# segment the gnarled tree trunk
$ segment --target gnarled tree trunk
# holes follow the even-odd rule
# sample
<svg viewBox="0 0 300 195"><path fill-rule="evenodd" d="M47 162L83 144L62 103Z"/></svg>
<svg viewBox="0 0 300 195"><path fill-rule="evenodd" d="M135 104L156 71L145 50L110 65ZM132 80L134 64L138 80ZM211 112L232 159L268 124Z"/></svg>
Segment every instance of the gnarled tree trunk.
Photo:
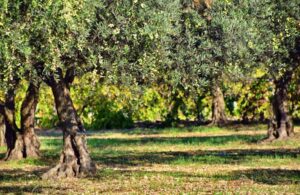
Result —
<svg viewBox="0 0 300 195"><path fill-rule="evenodd" d="M284 139L294 135L294 130L293 125L292 118L289 114L288 101L288 86L289 82L291 79L291 75L285 75L285 77L283 77L275 82L275 93L272 102L272 107L273 115L270 120L269 122L268 133L268 137L264 140L268 141L272 141L276 139Z"/></svg>
<svg viewBox="0 0 300 195"><path fill-rule="evenodd" d="M212 86L212 96L213 100L212 105L212 120L211 125L222 125L226 123L227 123L227 118L225 112L225 103L223 93L218 83L216 82L214 82Z"/></svg>
<svg viewBox="0 0 300 195"><path fill-rule="evenodd" d="M74 107L70 94L68 83L62 79L61 81L57 82L53 82L51 85L52 91L55 99L55 103L57 112L63 132L63 150L61 154L59 164L53 168L43 175L43 179L55 178L70 177L74 177L88 175L95 173L96 169L95 165L92 161L88 152L85 134L82 123L81 122Z"/></svg>
<svg viewBox="0 0 300 195"><path fill-rule="evenodd" d="M15 96L14 91L7 93L5 108L6 133L7 147L8 148L5 159L8 160L15 160L30 157L39 157L40 153L39 150L40 144L34 132L34 126L35 112L38 101L39 88L39 84L36 85L30 82L24 101L22 102L21 113L21 128L19 129L16 124L15 119Z"/></svg>

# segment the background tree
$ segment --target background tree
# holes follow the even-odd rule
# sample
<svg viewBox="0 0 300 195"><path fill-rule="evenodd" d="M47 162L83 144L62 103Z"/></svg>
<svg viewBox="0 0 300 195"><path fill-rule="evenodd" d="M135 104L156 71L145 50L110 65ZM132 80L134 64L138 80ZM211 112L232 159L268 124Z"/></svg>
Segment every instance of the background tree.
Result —
<svg viewBox="0 0 300 195"><path fill-rule="evenodd" d="M282 139L293 135L293 123L290 115L288 103L289 99L288 94L288 88L291 83L293 75L299 67L299 44L300 34L299 25L300 15L299 10L300 2L296 0L286 2L281 0L275 1L267 1L259 2L258 6L254 10L253 15L258 17L257 20L257 25L259 29L259 34L258 38L260 41L262 51L259 56L265 65L265 70L269 73L270 79L273 80L275 88L273 97L271 101L273 109L273 117L270 121L267 140Z"/></svg>
<svg viewBox="0 0 300 195"><path fill-rule="evenodd" d="M225 113L226 106L222 89L222 82L225 80L229 82L244 78L246 72L250 70L250 66L253 52L250 43L255 38L251 31L254 26L254 22L249 15L250 5L237 1L219 1L215 2L209 1L193 1L182 1L181 16L181 23L178 23L180 33L175 37L170 50L173 55L170 55L173 63L173 69L169 68L171 71L174 79L164 79L167 80L174 80L172 86L181 86L195 95L199 89L207 94L210 90L212 97L212 124L224 124L227 120Z"/></svg>

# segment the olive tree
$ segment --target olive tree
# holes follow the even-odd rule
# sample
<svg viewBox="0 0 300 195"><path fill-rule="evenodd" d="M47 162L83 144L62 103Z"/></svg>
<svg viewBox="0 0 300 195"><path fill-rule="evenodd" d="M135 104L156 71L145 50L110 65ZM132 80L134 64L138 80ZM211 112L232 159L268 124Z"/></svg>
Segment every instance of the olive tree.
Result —
<svg viewBox="0 0 300 195"><path fill-rule="evenodd" d="M55 2L51 1L40 2L32 0L27 6L27 12L30 18L27 22L30 48L30 66L37 74L51 89L53 93L58 116L63 133L64 145L59 164L42 176L46 179L56 177L71 177L95 173L95 165L91 159L87 147L84 127L74 106L70 93L70 89L75 78L89 72L94 72L102 77L108 82L123 85L144 85L155 80L158 66L165 62L165 44L168 40L166 34L172 33L172 7L173 3L164 0L158 1L133 1L129 0L117 1L101 1L87 0L79 2L75 0L60 0Z"/></svg>
<svg viewBox="0 0 300 195"><path fill-rule="evenodd" d="M0 26L0 36L1 40L0 45L0 64L1 74L0 72L1 86L4 94L0 104L1 120L3 128L5 125L5 139L8 150L7 151L5 159L7 160L14 159L20 159L28 157L39 157L39 142L34 132L34 124L35 112L38 101L39 87L39 81L34 74L26 69L28 66L30 49L28 45L28 37L25 32L24 6L21 1L13 2L5 1L1 3ZM27 80L28 86L27 92L23 101L20 112L21 118L21 123L19 126L16 122L16 113L20 113L15 108L15 99L16 91L20 84L23 80Z"/></svg>
<svg viewBox="0 0 300 195"><path fill-rule="evenodd" d="M94 67L94 63L90 59L88 41L89 34L94 17L94 6L93 1L68 1L60 0L58 1L34 1L28 2L26 11L29 18L26 22L29 44L31 49L30 58L30 68L35 71L40 79L44 81L51 89L54 97L56 110L63 133L63 138L64 142L59 164L43 175L44 179L55 177L71 177L95 173L96 168L88 152L84 127L80 119L74 106L70 92L70 88L76 76L80 76Z"/></svg>
<svg viewBox="0 0 300 195"><path fill-rule="evenodd" d="M173 53L173 63L176 68L172 71L181 85L194 93L200 90L206 94L210 92L212 96L212 124L220 125L226 123L227 119L225 112L225 105L224 96L222 90L222 85L225 81L235 81L246 78L246 74L251 68L252 60L254 60L253 53L255 52L251 47L251 43L255 41L255 33L252 32L255 26L255 21L249 17L250 4L241 1L183 1L181 11L182 21L180 24L181 31L176 38L175 45L172 49Z"/></svg>
<svg viewBox="0 0 300 195"><path fill-rule="evenodd" d="M273 114L270 120L267 140L271 141L275 139L283 139L294 134L293 129L293 124L289 109L289 103L288 88L291 83L293 75L299 67L300 51L299 44L300 46L300 11L299 13L300 2L296 0L287 1L279 0L274 1L267 0L256 2L258 7L253 7L253 15L257 20L258 34L257 38L260 42L256 46L261 48L261 52L257 53L257 56L264 65L264 69L268 72L269 78L273 81L275 88L273 96L271 100Z"/></svg>

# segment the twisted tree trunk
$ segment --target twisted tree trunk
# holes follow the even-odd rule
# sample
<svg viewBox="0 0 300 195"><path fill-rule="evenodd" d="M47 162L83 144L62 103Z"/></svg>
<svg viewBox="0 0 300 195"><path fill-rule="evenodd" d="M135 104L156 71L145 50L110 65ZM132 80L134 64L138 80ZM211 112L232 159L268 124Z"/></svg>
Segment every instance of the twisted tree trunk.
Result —
<svg viewBox="0 0 300 195"><path fill-rule="evenodd" d="M285 139L294 135L294 130L292 118L289 114L288 101L288 86L289 82L291 79L291 75L285 75L285 77L283 77L275 82L275 93L272 102L272 108L273 114L269 122L268 132L267 137L264 141L272 141L276 139Z"/></svg>
<svg viewBox="0 0 300 195"><path fill-rule="evenodd" d="M15 92L11 91L7 93L5 108L6 133L7 147L8 148L5 159L8 160L15 160L30 157L39 157L40 155L39 148L40 144L34 132L34 126L35 112L38 101L39 89L39 84L37 85L30 83L24 101L22 102L21 113L21 128L19 129L16 124L15 117Z"/></svg>
<svg viewBox="0 0 300 195"><path fill-rule="evenodd" d="M212 105L212 120L211 125L222 125L227 123L227 118L225 112L225 103L223 93L218 83L216 82L214 82L212 88L212 96L213 100Z"/></svg>
<svg viewBox="0 0 300 195"><path fill-rule="evenodd" d="M43 175L43 179L56 178L74 177L88 175L95 173L96 169L95 165L92 161L88 152L85 134L85 131L75 109L71 98L68 83L62 79L58 82L52 82L51 87L55 99L55 103L57 112L63 132L63 150L61 154L59 164L53 168Z"/></svg>

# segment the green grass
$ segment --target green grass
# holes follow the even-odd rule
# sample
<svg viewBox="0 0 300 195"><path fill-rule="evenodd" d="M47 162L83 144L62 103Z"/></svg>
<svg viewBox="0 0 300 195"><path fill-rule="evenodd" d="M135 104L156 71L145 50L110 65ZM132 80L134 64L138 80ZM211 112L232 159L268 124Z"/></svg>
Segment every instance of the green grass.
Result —
<svg viewBox="0 0 300 195"><path fill-rule="evenodd" d="M162 129L141 129L104 131L97 133L93 132L88 138L88 145L93 159L97 164L98 170L95 176L80 179L56 180L44 181L40 179L41 174L58 162L62 144L61 136L40 136L42 157L38 159L27 159L19 161L0 162L0 194L10 193L15 194L34 194L38 193L63 194L114 194L118 193L129 194L265 194L297 194L300 190L300 139L299 135L289 140L270 143L258 144L257 141L263 138L266 132L266 126L244 126L236 125L223 128L211 127L170 128ZM3 158L6 149L1 146L0 154ZM298 134L300 128L296 128Z"/></svg>

